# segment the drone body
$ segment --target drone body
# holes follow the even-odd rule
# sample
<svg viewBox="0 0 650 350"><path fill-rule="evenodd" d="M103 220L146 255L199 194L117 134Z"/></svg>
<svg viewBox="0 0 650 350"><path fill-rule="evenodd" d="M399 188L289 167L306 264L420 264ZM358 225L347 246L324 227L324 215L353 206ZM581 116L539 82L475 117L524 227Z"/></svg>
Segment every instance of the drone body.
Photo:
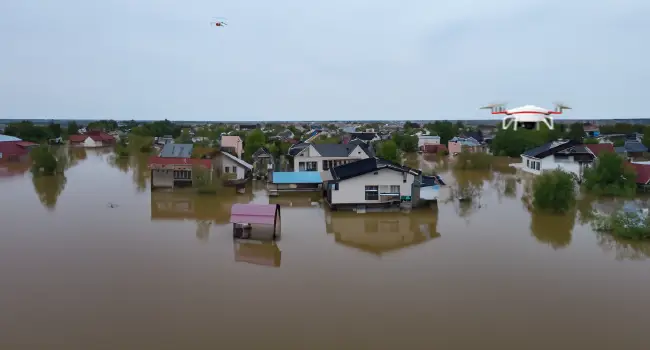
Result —
<svg viewBox="0 0 650 350"><path fill-rule="evenodd" d="M218 27L225 27L227 24L226 19L222 17L213 17L213 21L211 22L210 23L211 26Z"/></svg>
<svg viewBox="0 0 650 350"><path fill-rule="evenodd" d="M519 127L523 127L527 129L532 129L536 127L539 131L540 123L546 124L551 131L554 126L552 115L558 115L563 113L563 110L571 108L563 104L557 103L555 110L550 110L532 105L527 105L511 109L506 109L504 104L494 104L483 107L480 109L490 109L492 115L504 115L503 122L503 130L507 129L514 124L514 131Z"/></svg>

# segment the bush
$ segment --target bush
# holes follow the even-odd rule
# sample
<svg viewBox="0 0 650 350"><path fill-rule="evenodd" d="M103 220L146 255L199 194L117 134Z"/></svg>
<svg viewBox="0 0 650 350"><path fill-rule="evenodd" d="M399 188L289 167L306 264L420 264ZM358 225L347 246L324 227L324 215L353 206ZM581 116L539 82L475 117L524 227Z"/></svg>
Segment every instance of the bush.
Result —
<svg viewBox="0 0 650 350"><path fill-rule="evenodd" d="M595 166L584 170L584 177L583 186L586 191L597 195L614 196L633 196L636 192L636 172L632 167L628 166L623 158L614 153L607 152L602 154L596 159Z"/></svg>
<svg viewBox="0 0 650 350"><path fill-rule="evenodd" d="M596 231L606 232L618 237L637 240L650 239L650 218L641 214L632 212L619 212L609 216L600 216L591 224Z"/></svg>
<svg viewBox="0 0 650 350"><path fill-rule="evenodd" d="M575 202L576 194L575 182L574 177L570 174L561 170L555 170L553 171L545 172L538 176L534 180L532 193L533 201L533 207L537 210L555 213L563 213L568 211Z"/></svg>
<svg viewBox="0 0 650 350"><path fill-rule="evenodd" d="M457 157L455 168L461 170L486 170L491 169L493 160L493 156L483 152L472 152L462 151Z"/></svg>
<svg viewBox="0 0 650 350"><path fill-rule="evenodd" d="M196 189L198 193L205 194L216 194L219 190L223 188L224 182L222 178L216 174L212 174L212 178L210 175L210 171L200 166L194 166L192 171L193 181L193 185Z"/></svg>

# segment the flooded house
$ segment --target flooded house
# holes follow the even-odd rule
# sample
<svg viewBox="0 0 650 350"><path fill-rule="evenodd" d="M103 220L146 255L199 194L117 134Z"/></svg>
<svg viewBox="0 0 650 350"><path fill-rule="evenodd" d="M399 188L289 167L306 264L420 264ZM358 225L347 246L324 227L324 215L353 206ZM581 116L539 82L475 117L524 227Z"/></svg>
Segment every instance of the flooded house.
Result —
<svg viewBox="0 0 650 350"><path fill-rule="evenodd" d="M212 159L200 159L192 158L193 144L183 144L169 143L164 146L159 155L150 157L149 162L149 167L151 171L151 188L166 188L185 187L192 186L193 182L193 169L197 166L204 168L212 173Z"/></svg>
<svg viewBox="0 0 650 350"><path fill-rule="evenodd" d="M479 141L472 137L453 137L448 143L448 152L453 155L458 154L464 151L471 152L479 152L484 150Z"/></svg>
<svg viewBox="0 0 650 350"><path fill-rule="evenodd" d="M320 172L327 171L334 167L345 164L368 158L370 152L366 146L355 144L308 144L294 156L294 171L311 171Z"/></svg>
<svg viewBox="0 0 650 350"><path fill-rule="evenodd" d="M524 152L521 156L522 162L517 164L511 165L525 172L538 175L545 171L560 169L574 174L580 179L585 168L590 167L593 163L596 157L592 151L586 146L570 140L558 140L543 145Z"/></svg>
<svg viewBox="0 0 650 350"><path fill-rule="evenodd" d="M384 160L380 158L373 157L334 167L330 169L331 179L326 182L326 202L332 209L353 210L364 212L368 209L392 207L410 207L412 201L419 202L419 189L421 178L421 171Z"/></svg>
<svg viewBox="0 0 650 350"><path fill-rule="evenodd" d="M243 149L243 143L242 139L238 136L225 135L221 137L220 146L221 150L224 151L229 152L234 155L238 158L242 159Z"/></svg>
<svg viewBox="0 0 650 350"><path fill-rule="evenodd" d="M244 182L251 178L252 176L253 165L231 154L231 153L222 151L216 154L213 160L213 165L215 169L219 171L221 175L225 176L227 180L235 180L239 182Z"/></svg>
<svg viewBox="0 0 650 350"><path fill-rule="evenodd" d="M253 153L252 157L253 161L253 169L255 179L267 178L269 174L274 168L274 157L266 147L260 147L257 151Z"/></svg>
<svg viewBox="0 0 650 350"><path fill-rule="evenodd" d="M16 137L5 135L0 135L0 164L14 162L22 162L28 160L29 156L29 152L35 147L38 147L38 144L32 142L24 141L21 139Z"/></svg>
<svg viewBox="0 0 650 350"><path fill-rule="evenodd" d="M373 132L356 132L350 133L350 139L353 140L358 139L366 143L368 143L381 140L381 138L376 132L372 131Z"/></svg>
<svg viewBox="0 0 650 350"><path fill-rule="evenodd" d="M440 140L440 136L434 135L428 135L422 134L417 136L418 138L418 149L422 149L424 146L429 145L439 145L441 144Z"/></svg>
<svg viewBox="0 0 650 350"><path fill-rule="evenodd" d="M70 146L75 147L80 147L93 148L109 146L116 144L116 138L113 136L101 131L92 130L82 134L74 135L70 135L68 139Z"/></svg>
<svg viewBox="0 0 650 350"><path fill-rule="evenodd" d="M322 189L323 179L320 172L314 172L304 171L302 172L271 172L267 186L267 189L270 196L276 196L283 192L308 192L319 191Z"/></svg>

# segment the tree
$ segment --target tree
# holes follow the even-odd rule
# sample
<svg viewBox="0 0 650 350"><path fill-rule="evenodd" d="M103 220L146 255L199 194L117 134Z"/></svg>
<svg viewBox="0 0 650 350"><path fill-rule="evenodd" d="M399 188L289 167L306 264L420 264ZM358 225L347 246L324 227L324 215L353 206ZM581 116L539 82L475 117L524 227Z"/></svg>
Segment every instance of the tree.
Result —
<svg viewBox="0 0 650 350"><path fill-rule="evenodd" d="M377 155L381 158L388 160L395 163L400 164L401 162L400 156L399 154L399 150L396 143L392 140L387 140L379 144Z"/></svg>
<svg viewBox="0 0 650 350"><path fill-rule="evenodd" d="M67 134L69 135L73 135L78 134L78 130L80 129L78 125L75 121L72 121L68 123L67 128Z"/></svg>
<svg viewBox="0 0 650 350"><path fill-rule="evenodd" d="M62 131L61 125L57 123L55 123L52 120L48 126L49 131L52 137L55 138L61 137Z"/></svg>
<svg viewBox="0 0 650 350"><path fill-rule="evenodd" d="M533 206L536 210L557 213L564 213L568 211L575 202L576 192L575 185L575 181L572 174L559 170L556 170L543 173L535 178L533 185Z"/></svg>
<svg viewBox="0 0 650 350"><path fill-rule="evenodd" d="M400 150L407 153L412 152L416 152L418 144L418 138L415 136L402 133L393 133L392 139Z"/></svg>
<svg viewBox="0 0 650 350"><path fill-rule="evenodd" d="M175 140L177 143L186 144L192 143L192 138L189 132L189 129L184 129L180 132L182 133Z"/></svg>
<svg viewBox="0 0 650 350"><path fill-rule="evenodd" d="M584 174L583 186L585 190L596 195L615 196L630 196L636 194L636 173L634 169L626 163L624 159L615 153L605 152L600 155L596 160L594 167L585 169Z"/></svg>
<svg viewBox="0 0 650 350"><path fill-rule="evenodd" d="M525 129L505 129L507 130L499 129L494 138L491 145L491 150L494 155L503 156L518 157L527 150L533 148L540 146L549 141L550 136L546 133Z"/></svg>
<svg viewBox="0 0 650 350"><path fill-rule="evenodd" d="M50 129L45 126L38 126L30 121L22 121L17 123L11 123L4 129L4 134L16 137L26 141L29 141L37 143L42 143L47 141L51 136Z"/></svg>
<svg viewBox="0 0 650 350"><path fill-rule="evenodd" d="M581 122L577 122L570 125L570 129L567 135L569 139L579 142L583 142L582 141L585 136L584 126Z"/></svg>
<svg viewBox="0 0 650 350"><path fill-rule="evenodd" d="M250 161L252 160L252 156L258 149L266 144L266 138L263 132L259 129L255 129L248 134L245 139L244 144L244 155L247 160Z"/></svg>
<svg viewBox="0 0 650 350"><path fill-rule="evenodd" d="M585 138L583 141L584 144L599 144L599 143L598 139L594 138Z"/></svg>

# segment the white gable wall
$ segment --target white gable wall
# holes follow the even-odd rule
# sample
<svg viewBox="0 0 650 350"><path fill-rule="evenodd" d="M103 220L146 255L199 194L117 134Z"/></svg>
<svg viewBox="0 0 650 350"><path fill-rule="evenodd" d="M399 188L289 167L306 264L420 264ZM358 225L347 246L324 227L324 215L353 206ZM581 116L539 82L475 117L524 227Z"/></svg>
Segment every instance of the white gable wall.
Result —
<svg viewBox="0 0 650 350"><path fill-rule="evenodd" d="M86 147L101 147L102 145L102 141L95 141L90 137L86 137L86 138L83 143L83 146Z"/></svg>
<svg viewBox="0 0 650 350"><path fill-rule="evenodd" d="M377 175L372 172L363 175L348 179L339 182L339 190L331 190L331 198L332 204L351 204L374 203L380 203L380 200L372 201L365 200L365 186L400 185L400 196L411 196L412 192L412 185L416 177L410 173L406 173L406 182L403 182L403 173L401 172L388 169L382 169L377 171Z"/></svg>
<svg viewBox="0 0 650 350"><path fill-rule="evenodd" d="M368 156L362 148L357 145L348 157L324 157L320 155L312 145L310 145L294 157L294 172L300 171L300 162L316 162L316 171L322 172L330 169L323 166L323 161L336 161L341 162L341 166L345 161L349 162L368 158Z"/></svg>
<svg viewBox="0 0 650 350"><path fill-rule="evenodd" d="M245 178L246 168L240 164L233 160L225 156L222 156L222 162L221 160L222 167L222 171L224 174L228 174L233 173L233 169L235 169L236 177L236 179L243 179ZM226 172L226 168L228 168L228 172Z"/></svg>

